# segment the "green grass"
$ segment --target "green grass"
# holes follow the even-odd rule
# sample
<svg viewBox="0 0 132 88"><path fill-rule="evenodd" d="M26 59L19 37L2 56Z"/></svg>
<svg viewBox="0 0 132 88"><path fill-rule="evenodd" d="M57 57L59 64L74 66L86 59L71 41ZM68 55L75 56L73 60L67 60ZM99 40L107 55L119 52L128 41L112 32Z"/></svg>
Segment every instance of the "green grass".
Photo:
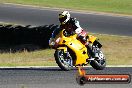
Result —
<svg viewBox="0 0 132 88"><path fill-rule="evenodd" d="M34 5L48 7L66 8L69 9L81 10L90 11L96 11L105 12L126 14L131 14L132 16L132 0L0 0L1 3L6 3L4 2L13 3L21 4Z"/></svg>
<svg viewBox="0 0 132 88"><path fill-rule="evenodd" d="M49 66L49 65L51 66L56 65L55 61L53 57L54 50L49 49L45 49L45 50L36 51L32 52L26 52L28 51L13 53L4 53L0 54L0 66Z"/></svg>
<svg viewBox="0 0 132 88"><path fill-rule="evenodd" d="M100 38L100 42L103 44L103 48L102 48L104 52L107 59L107 65L132 65L132 37L127 37L115 36L105 35L97 34L93 34L96 36ZM54 66L58 64L55 63L54 54L54 50L52 49L44 49L46 50L42 50L31 52L26 52L26 51L19 53L21 52L15 53L6 53L0 54L0 66Z"/></svg>
<svg viewBox="0 0 132 88"><path fill-rule="evenodd" d="M131 60L132 56L132 37L125 37L117 36L103 35L104 36L100 35L96 35L100 38L101 43L102 41L103 46L103 50L107 59L107 64L110 65L132 65L132 58Z"/></svg>

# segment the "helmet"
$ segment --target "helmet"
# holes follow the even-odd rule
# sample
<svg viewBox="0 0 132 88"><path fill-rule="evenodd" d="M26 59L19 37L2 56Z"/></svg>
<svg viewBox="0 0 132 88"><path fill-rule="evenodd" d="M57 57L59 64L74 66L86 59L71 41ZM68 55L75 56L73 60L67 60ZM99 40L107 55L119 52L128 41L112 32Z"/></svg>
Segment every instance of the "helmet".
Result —
<svg viewBox="0 0 132 88"><path fill-rule="evenodd" d="M59 16L59 20L61 24L65 24L69 21L70 17L70 15L68 11L64 11L60 13Z"/></svg>

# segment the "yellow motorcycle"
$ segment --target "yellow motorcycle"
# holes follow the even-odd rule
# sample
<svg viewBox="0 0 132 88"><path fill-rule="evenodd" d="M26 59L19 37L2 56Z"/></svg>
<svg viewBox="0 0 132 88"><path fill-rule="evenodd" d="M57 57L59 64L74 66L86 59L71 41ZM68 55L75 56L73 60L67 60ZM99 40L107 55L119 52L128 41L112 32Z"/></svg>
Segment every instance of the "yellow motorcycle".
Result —
<svg viewBox="0 0 132 88"><path fill-rule="evenodd" d="M106 60L102 51L101 50L102 45L99 43L97 37L91 35L87 35L88 37L88 41L90 45L93 48L91 49L94 54L94 56L92 55L90 51L82 42L77 39L77 34L72 34L68 35L65 29L61 30L59 29L57 29L53 31L52 36L49 41L49 45L54 49L55 49L55 53L54 54L55 60L58 65L61 69L66 71L70 70L74 67L79 66L84 66L88 64L90 64L94 69L99 70L103 70L105 68L106 64Z"/></svg>

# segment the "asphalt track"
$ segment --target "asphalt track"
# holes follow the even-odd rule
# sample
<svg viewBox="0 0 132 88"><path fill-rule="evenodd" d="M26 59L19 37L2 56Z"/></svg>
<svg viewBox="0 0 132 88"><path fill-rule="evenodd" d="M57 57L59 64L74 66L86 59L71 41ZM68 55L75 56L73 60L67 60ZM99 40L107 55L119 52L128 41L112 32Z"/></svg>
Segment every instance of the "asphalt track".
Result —
<svg viewBox="0 0 132 88"><path fill-rule="evenodd" d="M76 17L80 22L81 27L85 29L90 32L98 33L102 33L115 35L132 36L132 17L120 17L114 16L102 15L87 13L85 13L71 12L71 16ZM58 14L61 12L58 10L52 10L41 8L27 7L17 5L1 4L0 5L0 21L4 22L8 22L22 24L27 25L25 24L38 25L43 25L48 24L46 25L53 24L59 24L58 18Z"/></svg>
<svg viewBox="0 0 132 88"><path fill-rule="evenodd" d="M58 68L11 68L7 69L1 68L0 71L0 88L80 88L80 85L77 84L75 79L76 77L77 70L68 71L62 71ZM132 34L132 18L130 17L122 17L110 16L93 14L89 14L72 12L72 16L76 17L80 22L81 26L91 32L100 33L111 34L116 35L131 36ZM36 8L29 8L21 6L7 5L0 4L0 21L3 22L8 22L22 24L27 25L25 24L37 25L54 24L58 24L58 20L57 18L60 11L56 10L52 10ZM92 68L87 68L87 72L91 74L93 73L96 74L131 74L132 76L132 68L130 67L125 67L121 68L117 67L119 68L106 68L105 70L99 71L95 70ZM132 88L132 83L128 84L87 84L81 87L84 88Z"/></svg>
<svg viewBox="0 0 132 88"><path fill-rule="evenodd" d="M83 86L79 86L81 85L77 84L76 79L77 70L75 69L74 69L71 71L61 71L60 68L55 67L53 68L12 68L0 69L0 88L132 88L132 83L126 84L86 84ZM89 67L84 69L89 73L87 74L131 74L132 76L132 69L131 67L113 68L114 67L105 68L105 70L94 70L93 68Z"/></svg>

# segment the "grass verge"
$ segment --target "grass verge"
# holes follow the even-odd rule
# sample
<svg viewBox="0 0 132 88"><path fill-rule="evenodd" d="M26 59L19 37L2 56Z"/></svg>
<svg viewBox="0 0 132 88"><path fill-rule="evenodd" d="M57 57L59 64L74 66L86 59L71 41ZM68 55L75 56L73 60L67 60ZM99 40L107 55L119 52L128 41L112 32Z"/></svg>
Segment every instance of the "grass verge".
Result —
<svg viewBox="0 0 132 88"><path fill-rule="evenodd" d="M45 50L36 51L32 52L26 52L28 51L13 53L4 53L0 54L0 66L52 66L56 65L56 64L53 57L54 50L49 49L45 49Z"/></svg>
<svg viewBox="0 0 132 88"><path fill-rule="evenodd" d="M132 37L128 37L114 36L109 35L93 34L101 39L100 40L100 41L103 45L103 50L107 59L107 65L131 65L132 63ZM0 66L54 66L58 64L55 63L54 56L54 50L52 49L44 49L46 50L42 50L31 52L26 52L26 51L19 53L21 52L13 53L6 53L0 54Z"/></svg>
<svg viewBox="0 0 132 88"><path fill-rule="evenodd" d="M102 41L103 46L103 50L107 59L107 64L110 65L131 65L132 63L132 58L131 60L132 56L132 37L125 37L119 36L103 35L97 35L100 39L101 43Z"/></svg>
<svg viewBox="0 0 132 88"><path fill-rule="evenodd" d="M81 10L90 11L108 12L113 13L124 14L128 14L132 15L132 0L54 0L56 1L50 0L0 0L1 3L14 3L21 4L30 5L34 5L48 7L66 8L69 9Z"/></svg>

